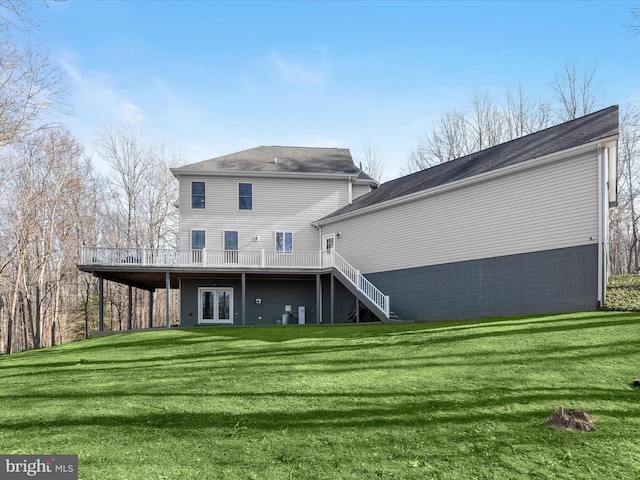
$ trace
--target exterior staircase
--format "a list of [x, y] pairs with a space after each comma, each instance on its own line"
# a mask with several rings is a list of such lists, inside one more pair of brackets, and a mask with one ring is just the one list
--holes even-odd
[[347, 288], [352, 293], [377, 317], [383, 322], [388, 323], [397, 322], [401, 320], [390, 310], [389, 296], [384, 294], [368, 280], [356, 269], [334, 250], [332, 250], [328, 253], [332, 256], [331, 262], [334, 274]]

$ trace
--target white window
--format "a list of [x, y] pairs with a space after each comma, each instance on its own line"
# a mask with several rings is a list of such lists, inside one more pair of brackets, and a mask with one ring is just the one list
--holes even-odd
[[251, 183], [238, 183], [239, 189], [238, 188], [239, 197], [239, 201], [238, 206], [239, 210], [252, 210], [252, 199], [253, 197], [252, 192], [253, 192]]
[[292, 252], [292, 232], [275, 232], [275, 252]]
[[191, 185], [192, 207], [194, 209], [205, 209], [205, 182], [192, 182]]

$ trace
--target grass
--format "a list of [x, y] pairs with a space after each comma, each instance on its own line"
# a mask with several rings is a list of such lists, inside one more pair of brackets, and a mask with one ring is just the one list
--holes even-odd
[[[640, 471], [640, 390], [629, 385], [640, 376], [640, 313], [596, 312], [578, 314], [456, 323], [318, 327], [206, 328], [133, 333], [99, 338], [0, 358], [0, 453], [78, 453], [81, 479], [459, 479], [566, 479], [637, 478]], [[588, 410], [595, 418], [596, 430], [592, 433], [550, 430], [543, 423], [559, 405]]]

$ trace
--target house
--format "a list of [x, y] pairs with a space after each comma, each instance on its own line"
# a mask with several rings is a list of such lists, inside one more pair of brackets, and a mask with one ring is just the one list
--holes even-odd
[[326, 323], [350, 322], [364, 305], [374, 316], [387, 322], [394, 315], [403, 320], [436, 320], [593, 310], [604, 304], [607, 273], [608, 211], [616, 202], [618, 110], [615, 106], [380, 185], [355, 166], [347, 149], [283, 147], [260, 147], [171, 170], [179, 181], [180, 248], [174, 251], [86, 248], [79, 268], [101, 278], [147, 289], [180, 288], [180, 325], [220, 323], [239, 325], [272, 324], [287, 322]]

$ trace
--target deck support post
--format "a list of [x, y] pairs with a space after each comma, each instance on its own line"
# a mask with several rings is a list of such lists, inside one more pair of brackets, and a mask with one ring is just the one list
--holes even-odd
[[242, 273], [241, 283], [242, 287], [241, 286], [242, 290], [241, 295], [242, 295], [241, 304], [242, 312], [241, 317], [241, 321], [243, 326], [245, 325], [246, 317], [246, 273]]
[[166, 272], [166, 307], [165, 311], [166, 321], [166, 328], [170, 328], [170, 295], [171, 291], [170, 274], [169, 272]]
[[132, 288], [133, 288], [130, 284], [128, 287], [128, 330], [132, 330], [133, 306], [132, 295]]
[[334, 325], [335, 307], [335, 277], [333, 273], [333, 271], [330, 275], [330, 279], [331, 281], [330, 285], [331, 301], [330, 323]]
[[154, 303], [154, 292], [153, 290], [149, 290], [149, 309], [148, 324], [148, 328], [153, 328], [153, 323]]
[[99, 277], [98, 286], [98, 323], [99, 323], [98, 327], [100, 332], [104, 332], [104, 279], [101, 277]]
[[322, 297], [321, 278], [320, 274], [316, 274], [316, 323], [318, 324], [322, 323]]

